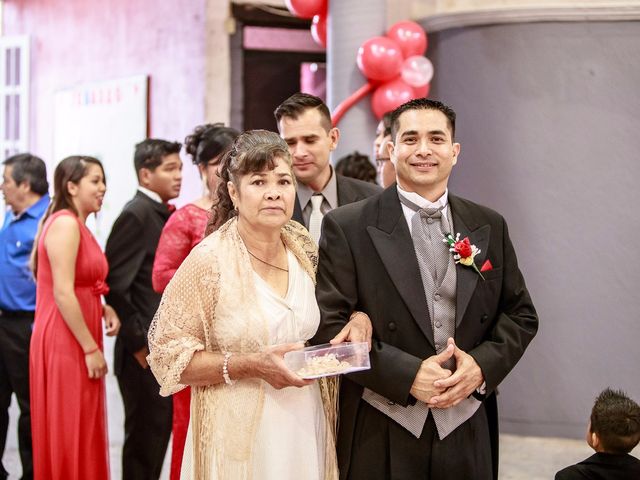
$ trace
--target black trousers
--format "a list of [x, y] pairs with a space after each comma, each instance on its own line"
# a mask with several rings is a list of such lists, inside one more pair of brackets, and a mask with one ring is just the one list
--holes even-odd
[[[20, 410], [20, 416], [18, 422], [18, 441], [23, 473], [23, 479], [33, 479], [31, 427], [29, 384], [29, 350], [33, 321], [33, 314], [2, 311], [0, 318], [0, 460], [4, 454], [8, 432], [9, 416], [8, 411], [11, 401], [11, 396], [15, 393]], [[0, 463], [0, 478], [7, 478], [7, 472]]]
[[160, 397], [158, 383], [149, 368], [143, 369], [132, 355], [124, 354], [122, 370], [117, 377], [124, 405], [125, 419], [125, 434], [122, 457], [122, 480], [157, 480], [160, 476], [172, 429], [172, 397]]
[[456, 479], [492, 480], [492, 463], [490, 439], [486, 414], [483, 406], [467, 421], [442, 440], [439, 439], [433, 417], [429, 415], [420, 438], [416, 439], [413, 435], [398, 424], [362, 400], [358, 412], [352, 448], [348, 480], [451, 480]]

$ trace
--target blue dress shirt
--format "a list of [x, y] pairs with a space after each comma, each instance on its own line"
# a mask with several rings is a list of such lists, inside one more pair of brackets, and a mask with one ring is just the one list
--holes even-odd
[[36, 285], [28, 264], [39, 222], [48, 207], [50, 200], [48, 194], [43, 197], [17, 217], [10, 212], [6, 212], [4, 224], [0, 232], [0, 309], [15, 311], [35, 311]]

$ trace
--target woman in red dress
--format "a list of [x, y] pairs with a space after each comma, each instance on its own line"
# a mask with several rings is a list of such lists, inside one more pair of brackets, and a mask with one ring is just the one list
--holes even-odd
[[[191, 155], [193, 163], [198, 167], [204, 186], [203, 196], [179, 209], [169, 218], [162, 232], [156, 252], [152, 276], [153, 287], [158, 293], [162, 293], [178, 268], [190, 252], [203, 238], [213, 200], [211, 193], [216, 191], [219, 180], [218, 174], [221, 160], [239, 134], [236, 130], [225, 126], [221, 123], [197, 126], [193, 133], [185, 138], [185, 150]], [[184, 447], [190, 416], [190, 388], [186, 388], [173, 396], [173, 423], [172, 428], [173, 438], [170, 480], [179, 480]]]
[[100, 480], [109, 478], [108, 449], [104, 377], [108, 371], [102, 349], [102, 320], [104, 316], [107, 336], [117, 335], [120, 323], [113, 309], [101, 303], [101, 297], [108, 289], [105, 283], [108, 267], [105, 256], [97, 242], [85, 225], [87, 216], [100, 210], [106, 188], [103, 168], [99, 161], [90, 157], [73, 156], [65, 159], [57, 166], [54, 175], [54, 195], [52, 203], [43, 220], [42, 230], [36, 241], [37, 248], [35, 262], [37, 278], [37, 294], [34, 326], [30, 349], [30, 385], [34, 475], [37, 480]]

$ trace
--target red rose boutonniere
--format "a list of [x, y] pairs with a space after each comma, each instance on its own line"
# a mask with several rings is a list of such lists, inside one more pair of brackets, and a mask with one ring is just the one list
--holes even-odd
[[474, 269], [484, 281], [484, 277], [474, 261], [475, 256], [480, 253], [481, 250], [471, 243], [468, 237], [460, 240], [460, 234], [457, 233], [455, 239], [451, 233], [446, 233], [444, 237], [443, 241], [448, 244], [450, 252], [452, 252], [454, 257], [455, 262]]

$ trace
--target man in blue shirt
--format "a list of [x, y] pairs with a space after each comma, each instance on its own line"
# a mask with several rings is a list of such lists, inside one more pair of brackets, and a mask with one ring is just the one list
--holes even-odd
[[[38, 157], [26, 153], [10, 157], [4, 161], [3, 181], [0, 186], [5, 202], [10, 209], [6, 212], [3, 226], [0, 230], [0, 459], [4, 453], [9, 419], [8, 412], [12, 394], [16, 394], [21, 413], [18, 423], [18, 439], [24, 479], [33, 479], [29, 389], [29, 348], [36, 301], [36, 286], [28, 264], [39, 222], [49, 204], [48, 186], [45, 163]], [[6, 479], [8, 474], [0, 463], [0, 479]]]

